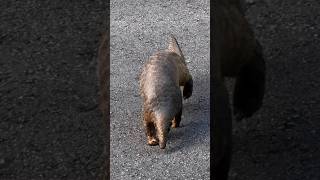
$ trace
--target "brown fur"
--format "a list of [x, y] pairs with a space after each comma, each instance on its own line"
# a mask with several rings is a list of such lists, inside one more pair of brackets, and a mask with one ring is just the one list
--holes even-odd
[[110, 109], [109, 108], [109, 102], [107, 102], [107, 99], [109, 95], [108, 93], [109, 91], [109, 77], [108, 75], [110, 71], [109, 58], [109, 50], [108, 52], [109, 45], [109, 41], [106, 33], [103, 33], [101, 42], [99, 47], [98, 58], [98, 64], [99, 84], [99, 91], [100, 95], [99, 102], [99, 107], [104, 116], [106, 116], [106, 113], [110, 112], [106, 110]]
[[[101, 110], [103, 118], [103, 124], [105, 130], [108, 131], [110, 129], [109, 126], [109, 114], [110, 110], [109, 99], [109, 85], [110, 81], [109, 77], [110, 67], [109, 62], [110, 64], [109, 55], [109, 35], [106, 31], [102, 36], [98, 52], [98, 67], [99, 89], [99, 109]], [[109, 157], [108, 157], [110, 152], [109, 149], [110, 149], [109, 144], [109, 134], [107, 131], [106, 133], [105, 145], [103, 155], [104, 161], [102, 169], [101, 179], [106, 179], [106, 180], [110, 179], [109, 161]]]
[[228, 93], [224, 83], [224, 77], [232, 77], [236, 78], [236, 83], [233, 95], [233, 107], [235, 118], [240, 121], [243, 118], [249, 117], [261, 107], [264, 93], [265, 81], [265, 64], [262, 53], [262, 49], [259, 43], [255, 38], [254, 34], [250, 27], [248, 22], [245, 18], [240, 0], [216, 0], [214, 5], [213, 16], [214, 27], [213, 44], [213, 55], [214, 59], [210, 59], [213, 64], [213, 74], [212, 78], [213, 90], [213, 110], [211, 116], [214, 117], [213, 130], [214, 137], [212, 142], [214, 155], [213, 166], [213, 178], [219, 180], [224, 180], [228, 179], [228, 173], [231, 160], [232, 142], [232, 119]]
[[[140, 90], [143, 101], [143, 108], [144, 124], [149, 145], [159, 145], [161, 149], [165, 148], [168, 134], [170, 126], [174, 128], [179, 127], [181, 119], [182, 109], [182, 97], [189, 98], [192, 94], [193, 84], [191, 76], [185, 62], [184, 57], [176, 40], [172, 35], [169, 42], [168, 50], [158, 52], [151, 56], [148, 62], [146, 63], [140, 76]], [[184, 87], [183, 93], [181, 95], [180, 86]]]

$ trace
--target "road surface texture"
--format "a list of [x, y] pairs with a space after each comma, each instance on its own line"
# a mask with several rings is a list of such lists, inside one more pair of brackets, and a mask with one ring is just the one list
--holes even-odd
[[235, 128], [232, 166], [230, 176], [232, 180], [300, 180], [304, 179], [313, 180], [320, 179], [320, 60], [320, 2], [316, 0], [251, 0], [248, 4], [247, 17], [264, 49], [267, 68], [267, 80], [266, 93], [263, 107], [259, 112], [247, 121], [247, 129], [243, 123], [234, 123]]
[[[103, 159], [99, 158], [103, 149], [103, 133], [101, 117], [97, 107], [96, 56], [99, 32], [102, 26], [105, 2], [100, 0], [58, 1], [43, 0], [39, 1], [3, 1], [0, 5], [0, 173], [0, 179], [97, 179]], [[111, 44], [112, 65], [111, 72], [112, 118], [111, 167], [113, 179], [160, 179], [181, 177], [187, 179], [209, 179], [209, 104], [208, 100], [209, 88], [208, 80], [209, 66], [209, 0], [200, 2], [184, 1], [174, 3], [169, 1], [156, 1], [152, 3], [137, 1], [112, 1], [111, 31], [112, 35]], [[316, 0], [248, 0], [247, 16], [265, 51], [267, 67], [267, 88], [263, 107], [256, 115], [247, 120], [247, 127], [243, 128], [245, 122], [235, 123], [233, 157], [230, 180], [283, 180], [320, 179], [320, 109], [319, 105], [320, 99], [320, 3]], [[141, 119], [141, 100], [138, 93], [138, 84], [137, 77], [143, 64], [153, 52], [166, 47], [166, 41], [169, 33], [174, 33], [181, 45], [194, 78], [194, 95], [184, 103], [182, 127], [171, 131], [166, 151], [147, 146]]]
[[99, 35], [99, 31], [102, 31], [106, 12], [106, 3], [102, 0], [55, 1], [47, 0], [31, 1], [2, 1], [0, 5], [0, 128], [0, 180], [63, 179], [97, 179], [103, 162], [102, 158], [104, 130], [102, 124], [101, 115], [97, 107], [97, 94], [96, 59]]
[[[209, 0], [201, 1], [169, 1], [165, 0], [155, 1], [138, 0], [136, 1], [112, 0], [110, 6], [111, 10], [110, 21], [111, 38], [110, 42], [111, 76], [110, 86], [111, 112], [111, 180], [138, 179], [209, 179], [210, 169], [209, 157], [210, 153], [209, 113], [210, 107], [209, 95], [210, 91], [209, 74], [209, 43], [210, 39]], [[193, 96], [183, 102], [184, 107], [182, 116], [181, 127], [170, 131], [167, 146], [165, 150], [160, 149], [159, 146], [148, 146], [142, 119], [142, 99], [140, 99], [138, 78], [144, 64], [152, 54], [158, 50], [167, 48], [167, 41], [171, 33], [175, 35], [187, 60], [187, 64], [194, 80], [194, 87]]]

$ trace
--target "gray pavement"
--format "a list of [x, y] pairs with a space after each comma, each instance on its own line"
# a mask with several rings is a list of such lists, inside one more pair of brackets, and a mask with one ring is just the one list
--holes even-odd
[[0, 122], [0, 180], [38, 180], [49, 179], [60, 180], [64, 179], [71, 180], [84, 180], [99, 179], [104, 161], [102, 154], [104, 145], [105, 130], [99, 109], [97, 108], [98, 84], [96, 72], [96, 55], [100, 37], [99, 33], [105, 29], [106, 0], [54, 1], [48, 0], [34, 1], [14, 0], [16, 1], [1, 1], [0, 6]]
[[[209, 0], [203, 1], [149, 1], [139, 0], [135, 1], [113, 0], [110, 4], [111, 13], [110, 18], [111, 38], [110, 42], [111, 70], [110, 94], [111, 114], [111, 142], [110, 147], [111, 179], [209, 179], [210, 169], [209, 157], [210, 153], [209, 110], [210, 73], [209, 68], [209, 37], [210, 33], [209, 18]], [[166, 48], [168, 38], [171, 33], [175, 35], [181, 47], [194, 80], [194, 92], [192, 97], [184, 102], [184, 108], [180, 128], [171, 130], [166, 149], [162, 150], [157, 146], [147, 146], [145, 133], [142, 123], [142, 100], [139, 94], [139, 87], [138, 78], [144, 63], [152, 54], [158, 50]]]

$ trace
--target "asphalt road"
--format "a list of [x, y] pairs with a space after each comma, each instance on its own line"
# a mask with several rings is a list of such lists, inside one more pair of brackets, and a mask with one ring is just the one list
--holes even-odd
[[[67, 2], [43, 0], [41, 1], [5, 1], [0, 4], [0, 136], [0, 179], [97, 179], [103, 162], [102, 156], [104, 131], [97, 106], [96, 54], [98, 45], [99, 31], [103, 29], [106, 2], [86, 0]], [[115, 1], [111, 1], [111, 175], [112, 179], [178, 179], [209, 179], [209, 173], [209, 23], [209, 1], [196, 2], [192, 1], [173, 2], [161, 0], [153, 3], [138, 1]], [[249, 0], [247, 16], [265, 51], [267, 70], [267, 88], [263, 107], [256, 115], [247, 120], [247, 128], [243, 123], [234, 123], [234, 143], [232, 167], [230, 173], [230, 180], [273, 180], [282, 179], [295, 180], [308, 179], [315, 180], [320, 179], [320, 106], [320, 60], [320, 5], [318, 0]], [[138, 78], [142, 65], [154, 51], [165, 48], [169, 33], [175, 34], [181, 45], [194, 79], [194, 95], [184, 103], [184, 108], [181, 128], [171, 131], [167, 148], [163, 150], [147, 145], [141, 118], [141, 99], [138, 92]]]
[[239, 123], [234, 122], [234, 141], [232, 166], [230, 176], [232, 180], [297, 180], [306, 179], [313, 180], [320, 179], [320, 90], [320, 45], [320, 5], [318, 0], [298, 0], [294, 1], [288, 0], [253, 0], [248, 4], [247, 17], [264, 49], [267, 69], [267, 82], [265, 99], [261, 110], [251, 118], [247, 120], [247, 124], [245, 129], [245, 122]]
[[105, 131], [102, 125], [101, 115], [97, 107], [97, 87], [96, 58], [98, 45], [99, 32], [104, 30], [106, 2], [101, 0], [91, 1], [86, 0], [74, 1], [54, 1], [48, 0], [32, 1], [1, 1], [0, 6], [0, 122], [0, 180], [83, 179], [97, 179], [100, 173], [100, 168], [104, 161], [101, 157], [104, 144], [103, 139]]
[[[210, 33], [209, 18], [209, 0], [203, 1], [152, 1], [141, 0], [135, 1], [111, 0], [110, 28], [111, 36], [110, 42], [111, 76], [110, 86], [111, 112], [111, 179], [209, 179], [210, 169], [209, 156], [210, 152], [209, 113], [210, 108], [209, 101], [209, 49], [209, 37]], [[148, 146], [142, 122], [142, 100], [139, 94], [138, 77], [142, 69], [143, 64], [156, 50], [167, 48], [167, 42], [170, 33], [175, 35], [187, 60], [187, 64], [194, 79], [194, 92], [192, 97], [183, 103], [184, 107], [180, 128], [170, 131], [169, 139], [165, 150], [161, 150], [158, 146]]]

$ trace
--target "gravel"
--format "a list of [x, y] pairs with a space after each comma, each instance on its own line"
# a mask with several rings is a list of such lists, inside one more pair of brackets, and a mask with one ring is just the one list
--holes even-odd
[[[209, 156], [210, 152], [209, 123], [209, 112], [210, 108], [209, 101], [209, 39], [210, 32], [209, 19], [209, 1], [194, 2], [190, 1], [156, 1], [152, 2], [143, 0], [131, 1], [118, 0], [111, 2], [111, 18], [110, 22], [111, 34], [110, 46], [111, 58], [111, 155], [111, 179], [209, 179], [210, 169]], [[142, 69], [143, 63], [156, 51], [167, 47], [168, 38], [171, 33], [175, 35], [187, 60], [189, 68], [194, 80], [194, 92], [192, 97], [184, 102], [184, 109], [180, 128], [171, 130], [166, 149], [162, 150], [157, 146], [148, 146], [142, 122], [142, 100], [139, 94], [138, 77]]]

